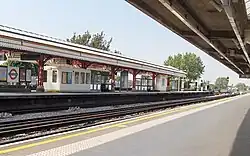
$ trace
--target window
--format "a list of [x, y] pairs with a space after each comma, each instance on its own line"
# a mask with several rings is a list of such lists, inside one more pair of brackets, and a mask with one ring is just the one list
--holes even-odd
[[47, 82], [47, 70], [44, 70], [43, 78], [43, 82]]
[[72, 72], [67, 72], [67, 84], [72, 84]]
[[165, 86], [165, 78], [162, 78], [162, 86]]
[[75, 84], [79, 84], [79, 72], [75, 72]]
[[66, 84], [67, 82], [67, 72], [62, 72], [62, 78], [61, 82], [62, 84]]
[[58, 71], [54, 70], [52, 72], [52, 82], [55, 83], [57, 82], [57, 72]]
[[90, 84], [91, 78], [91, 77], [90, 73], [86, 73], [86, 84]]
[[83, 72], [81, 72], [81, 76], [80, 83], [83, 84], [85, 83], [85, 73]]
[[72, 72], [62, 72], [62, 78], [61, 83], [64, 84], [72, 84]]

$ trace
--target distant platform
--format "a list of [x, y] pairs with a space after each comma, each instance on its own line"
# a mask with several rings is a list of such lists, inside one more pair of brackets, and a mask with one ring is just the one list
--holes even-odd
[[194, 93], [209, 93], [209, 91], [177, 91], [159, 92], [149, 92], [135, 91], [133, 92], [83, 92], [79, 93], [79, 92], [58, 93], [44, 92], [45, 93], [29, 92], [22, 93], [14, 92], [0, 92], [0, 97], [11, 96], [51, 96], [55, 95], [55, 96], [59, 95], [61, 96], [66, 95], [64, 96], [73, 95], [94, 95], [105, 94], [109, 95], [116, 94], [148, 94], [152, 95], [153, 94], [177, 94]]

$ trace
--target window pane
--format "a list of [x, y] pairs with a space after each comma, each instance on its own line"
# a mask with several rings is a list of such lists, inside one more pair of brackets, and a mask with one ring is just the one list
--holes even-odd
[[79, 72], [75, 72], [75, 84], [79, 84]]
[[72, 72], [67, 72], [67, 84], [72, 84]]
[[48, 71], [44, 70], [43, 81], [43, 82], [47, 82], [47, 72]]
[[91, 76], [90, 78], [90, 73], [86, 73], [86, 84], [90, 84]]
[[165, 84], [165, 80], [166, 79], [162, 78], [162, 86], [166, 85]]
[[67, 72], [62, 72], [62, 78], [61, 82], [62, 84], [66, 84], [67, 82]]
[[80, 83], [83, 84], [85, 83], [85, 73], [83, 72], [81, 72], [81, 79]]
[[52, 82], [56, 83], [57, 81], [57, 71], [53, 71], [52, 76]]

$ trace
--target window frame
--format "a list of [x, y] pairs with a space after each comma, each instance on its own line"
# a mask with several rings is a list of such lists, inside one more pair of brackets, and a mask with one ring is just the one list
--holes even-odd
[[87, 72], [86, 71], [85, 80], [86, 84], [91, 84], [91, 73]]
[[[80, 76], [81, 80], [80, 78], [80, 84], [85, 84], [86, 82], [86, 72], [80, 72]], [[85, 75], [84, 76], [84, 77], [81, 76]]]
[[[48, 75], [48, 71], [46, 70], [44, 70], [43, 73], [43, 82], [47, 82], [48, 81], [48, 77], [47, 79]], [[46, 73], [46, 74], [45, 75], [45, 73]]]
[[[52, 70], [52, 83], [57, 83], [57, 81], [58, 71], [56, 70]], [[54, 74], [55, 71], [56, 75], [54, 75]], [[54, 80], [54, 76], [55, 76], [55, 78]]]
[[[80, 84], [79, 79], [80, 81], [80, 72], [77, 71], [77, 73], [76, 71], [74, 75], [75, 75], [74, 81], [75, 83], [76, 84]], [[77, 74], [78, 73], [78, 77], [76, 76]], [[77, 78], [77, 79], [76, 80], [76, 78]], [[76, 81], [77, 80], [79, 81]], [[76, 83], [76, 82], [77, 82], [78, 83]]]
[[165, 78], [162, 78], [162, 86], [165, 86]]
[[[61, 82], [61, 84], [72, 84], [72, 72], [62, 71]], [[66, 83], [63, 82], [64, 78], [64, 73], [66, 73]], [[71, 78], [71, 83], [69, 83], [69, 73], [71, 76], [70, 80]]]

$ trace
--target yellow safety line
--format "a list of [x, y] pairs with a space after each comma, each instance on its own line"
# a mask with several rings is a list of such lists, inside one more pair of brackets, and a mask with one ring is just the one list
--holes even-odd
[[[96, 132], [103, 130], [105, 130], [111, 128], [117, 127], [122, 128], [120, 127], [125, 127], [126, 124], [130, 124], [136, 122], [141, 121], [158, 117], [166, 115], [172, 113], [180, 111], [184, 111], [190, 109], [198, 108], [203, 106], [195, 106], [194, 104], [194, 107], [185, 108], [181, 108], [176, 110], [167, 110], [167, 112], [159, 113], [160, 114], [155, 114], [144, 117], [138, 117], [138, 118], [123, 122], [117, 123], [118, 124], [113, 124], [108, 126], [100, 127], [92, 129], [78, 133], [72, 134], [67, 135], [51, 139], [49, 139], [42, 141], [25, 145], [23, 145], [16, 147], [11, 148], [2, 150], [0, 150], [0, 154], [5, 154], [10, 152], [14, 152], [15, 151], [24, 149], [29, 148], [36, 146], [37, 146], [54, 142], [71, 138]], [[219, 99], [218, 101], [220, 101]]]

